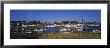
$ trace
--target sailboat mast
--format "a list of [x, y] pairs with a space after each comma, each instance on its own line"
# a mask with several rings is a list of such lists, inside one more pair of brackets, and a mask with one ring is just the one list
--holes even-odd
[[83, 26], [82, 30], [84, 33], [84, 29], [83, 31], [85, 25], [84, 16], [82, 16], [82, 26]]
[[84, 24], [84, 16], [82, 16], [82, 24]]

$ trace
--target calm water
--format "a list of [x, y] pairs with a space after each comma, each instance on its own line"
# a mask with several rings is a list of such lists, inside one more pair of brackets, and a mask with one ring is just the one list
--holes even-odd
[[47, 29], [47, 32], [56, 32], [60, 31], [61, 28], [64, 28], [62, 27], [43, 27]]
[[[47, 30], [47, 32], [59, 32], [61, 30], [59, 29], [65, 28], [67, 27], [45, 27]], [[102, 30], [100, 28], [102, 27], [96, 26], [87, 26], [82, 29], [90, 31], [95, 30]], [[75, 27], [72, 27], [68, 29], [73, 29]]]
[[101, 30], [101, 27], [99, 26], [88, 26], [83, 28], [86, 30]]

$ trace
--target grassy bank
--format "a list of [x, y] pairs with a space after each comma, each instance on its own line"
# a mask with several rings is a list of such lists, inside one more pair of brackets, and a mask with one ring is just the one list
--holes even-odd
[[97, 32], [62, 32], [58, 33], [54, 33], [44, 34], [38, 38], [42, 39], [100, 39], [101, 37], [101, 33]]

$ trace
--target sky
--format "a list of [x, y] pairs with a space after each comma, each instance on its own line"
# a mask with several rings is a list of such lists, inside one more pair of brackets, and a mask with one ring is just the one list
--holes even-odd
[[10, 10], [10, 20], [13, 21], [24, 21], [22, 20], [29, 21], [41, 21], [48, 22], [61, 21], [81, 21], [83, 15], [85, 21], [90, 22], [101, 22], [101, 10]]

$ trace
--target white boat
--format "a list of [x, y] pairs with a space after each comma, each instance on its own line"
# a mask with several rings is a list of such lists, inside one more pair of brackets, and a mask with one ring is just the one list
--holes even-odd
[[31, 32], [24, 32], [27, 33], [33, 33]]
[[44, 26], [47, 27], [56, 27], [54, 25], [50, 25], [48, 26]]
[[65, 25], [65, 27], [71, 27], [71, 25]]
[[65, 28], [59, 30], [61, 31], [59, 32], [66, 31], [68, 30]]

